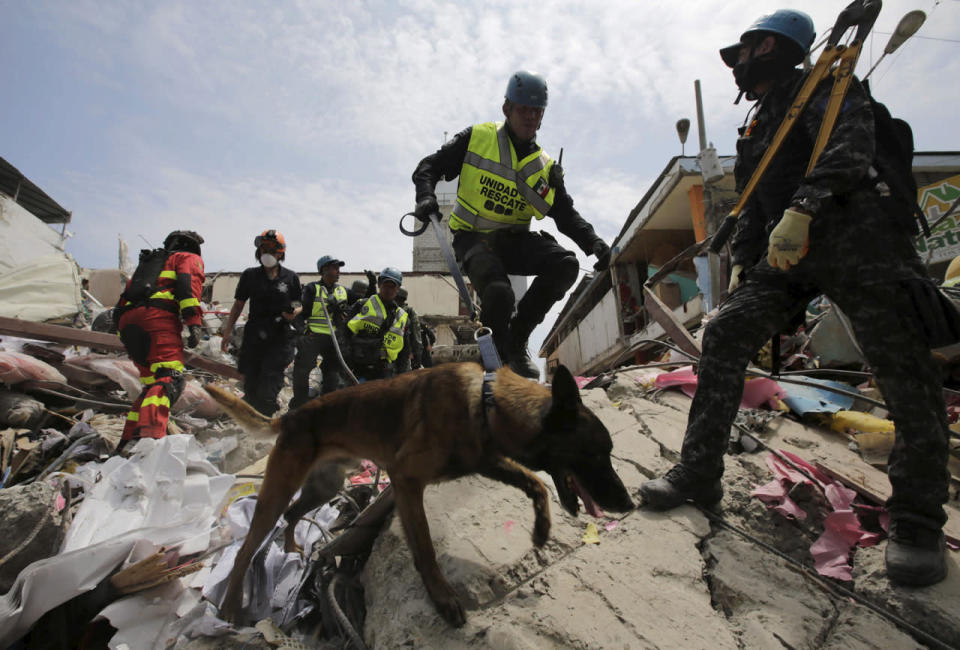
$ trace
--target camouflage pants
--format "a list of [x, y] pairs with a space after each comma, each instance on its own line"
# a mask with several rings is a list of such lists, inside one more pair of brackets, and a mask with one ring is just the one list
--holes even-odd
[[840, 278], [809, 277], [793, 272], [783, 273], [770, 268], [765, 261], [750, 271], [744, 283], [731, 295], [705, 330], [697, 391], [692, 403], [680, 460], [683, 466], [705, 477], [719, 477], [723, 472], [723, 456], [743, 391], [746, 366], [760, 347], [814, 297], [823, 292], [847, 315], [896, 426], [896, 441], [889, 460], [889, 476], [893, 492], [887, 506], [892, 514], [939, 527], [947, 520], [942, 505], [948, 499], [948, 429], [939, 373], [922, 338], [919, 323], [906, 294], [896, 282], [846, 286]]

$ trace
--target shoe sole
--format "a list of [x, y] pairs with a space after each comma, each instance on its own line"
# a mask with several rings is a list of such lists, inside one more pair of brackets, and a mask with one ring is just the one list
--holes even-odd
[[898, 575], [887, 570], [887, 575], [890, 582], [898, 586], [915, 587], [924, 587], [933, 585], [940, 582], [946, 578], [948, 572], [945, 562], [940, 568], [927, 574], [918, 574], [914, 573]]
[[722, 501], [723, 495], [722, 490], [716, 498], [706, 499], [708, 500], [684, 498], [682, 500], [672, 499], [659, 500], [655, 497], [651, 498], [641, 486], [639, 493], [642, 505], [656, 511], [667, 511], [688, 503], [692, 503], [707, 509], [712, 509]]

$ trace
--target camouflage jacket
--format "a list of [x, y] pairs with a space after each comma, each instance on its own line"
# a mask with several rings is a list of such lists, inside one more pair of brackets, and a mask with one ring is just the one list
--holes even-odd
[[[875, 155], [874, 119], [869, 98], [860, 82], [855, 78], [851, 83], [831, 136], [816, 165], [809, 175], [804, 175], [826, 108], [833, 82], [829, 78], [819, 85], [787, 138], [775, 156], [743, 212], [731, 243], [734, 262], [752, 266], [765, 252], [769, 233], [779, 221], [785, 209], [792, 207], [812, 215], [815, 223], [830, 230], [831, 236], [845, 237], [844, 229], [837, 221], [858, 220], [862, 217], [849, 214], [850, 209], [863, 205], [866, 198], [863, 193], [874, 193], [869, 174]], [[743, 189], [770, 143], [805, 78], [805, 71], [793, 70], [791, 74], [776, 84], [758, 102], [739, 134], [735, 172], [738, 192]], [[826, 227], [827, 221], [836, 222]]]

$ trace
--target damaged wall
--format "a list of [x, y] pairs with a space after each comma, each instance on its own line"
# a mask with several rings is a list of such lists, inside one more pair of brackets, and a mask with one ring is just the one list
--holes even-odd
[[76, 263], [64, 250], [61, 236], [6, 195], [0, 193], [0, 316], [38, 321], [71, 316], [80, 310], [80, 279]]

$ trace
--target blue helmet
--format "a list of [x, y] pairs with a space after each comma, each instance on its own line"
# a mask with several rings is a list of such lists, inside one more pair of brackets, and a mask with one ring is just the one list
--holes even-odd
[[378, 279], [378, 285], [382, 283], [386, 280], [391, 280], [401, 287], [403, 278], [402, 273], [397, 269], [393, 267], [386, 267], [380, 272]]
[[810, 16], [802, 11], [787, 9], [780, 9], [770, 14], [761, 16], [742, 33], [740, 43], [725, 47], [719, 51], [725, 64], [731, 68], [736, 64], [739, 53], [741, 43], [752, 34], [761, 33], [768, 33], [783, 37], [787, 43], [797, 46], [790, 48], [789, 60], [791, 64], [796, 64], [801, 62], [807, 54], [815, 38], [814, 24]]
[[506, 89], [505, 98], [515, 104], [545, 108], [547, 104], [547, 85], [545, 80], [541, 75], [527, 71], [521, 70], [511, 76]]
[[335, 264], [339, 267], [345, 266], [345, 262], [341, 260], [337, 259], [332, 256], [328, 255], [324, 255], [317, 260], [317, 268], [318, 272], [322, 272], [325, 266], [329, 264]]

